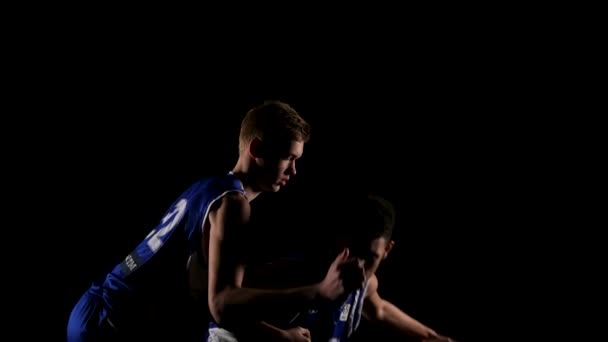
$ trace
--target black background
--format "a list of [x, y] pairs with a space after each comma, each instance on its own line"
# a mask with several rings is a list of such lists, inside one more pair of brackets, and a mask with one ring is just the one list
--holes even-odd
[[457, 114], [450, 105], [441, 106], [438, 114], [426, 112], [426, 104], [451, 95], [436, 95], [420, 103], [421, 99], [377, 98], [359, 100], [359, 95], [347, 93], [326, 98], [321, 94], [299, 90], [300, 96], [269, 92], [266, 96], [245, 96], [228, 92], [223, 98], [196, 96], [189, 100], [179, 99], [184, 95], [174, 90], [149, 89], [136, 91], [137, 101], [131, 95], [126, 102], [136, 102], [123, 120], [124, 102], [97, 95], [87, 101], [98, 101], [100, 109], [95, 123], [63, 138], [67, 140], [57, 153], [63, 160], [58, 170], [62, 198], [69, 198], [70, 220], [62, 226], [66, 246], [61, 250], [70, 254], [69, 276], [64, 280], [66, 289], [65, 315], [88, 283], [121, 259], [154, 225], [177, 195], [200, 176], [230, 170], [237, 157], [238, 118], [250, 107], [266, 98], [287, 100], [314, 126], [313, 136], [298, 167], [297, 178], [283, 194], [269, 195], [264, 200], [278, 205], [262, 207], [275, 213], [273, 241], [285, 240], [279, 246], [283, 251], [288, 243], [314, 242], [313, 235], [323, 239], [323, 219], [319, 218], [317, 227], [304, 227], [304, 231], [294, 232], [303, 216], [315, 214], [315, 203], [339, 202], [342, 193], [356, 189], [376, 191], [394, 202], [399, 213], [395, 249], [380, 270], [381, 293], [406, 311], [441, 332], [467, 341], [485, 313], [482, 305], [492, 305], [496, 295], [490, 289], [501, 263], [488, 259], [489, 252], [503, 243], [498, 236], [516, 224], [512, 213], [526, 209], [512, 199], [521, 188], [521, 166], [512, 162], [507, 141], [499, 139], [507, 129], [494, 119], [476, 119]]
[[[229, 170], [237, 159], [238, 124], [245, 111], [269, 98], [288, 102], [312, 124], [313, 134], [300, 163], [296, 179], [284, 192], [261, 199], [279, 208], [273, 229], [281, 237], [297, 237], [298, 248], [324, 233], [322, 223], [291, 235], [289, 228], [302, 229], [297, 215], [308, 215], [317, 202], [333, 203], [345, 189], [371, 189], [393, 201], [398, 211], [395, 249], [379, 270], [380, 294], [437, 331], [465, 342], [503, 334], [496, 311], [521, 293], [521, 274], [530, 275], [536, 264], [519, 269], [512, 263], [539, 240], [533, 236], [547, 215], [543, 214], [564, 189], [554, 186], [561, 160], [555, 156], [568, 152], [568, 145], [553, 139], [556, 135], [568, 138], [574, 129], [564, 131], [562, 118], [541, 109], [549, 103], [556, 108], [566, 101], [545, 87], [562, 76], [549, 71], [551, 64], [528, 45], [513, 50], [504, 36], [486, 35], [480, 28], [434, 29], [430, 24], [406, 37], [359, 40], [340, 36], [310, 44], [250, 37], [205, 39], [177, 26], [151, 26], [148, 21], [82, 23], [55, 26], [53, 30], [37, 30], [18, 52], [24, 76], [17, 78], [12, 89], [28, 89], [30, 95], [20, 97], [17, 118], [27, 132], [12, 142], [28, 151], [13, 149], [17, 165], [27, 170], [28, 194], [38, 194], [25, 220], [29, 226], [53, 226], [40, 236], [41, 244], [54, 250], [45, 263], [52, 273], [45, 276], [61, 293], [55, 333], [62, 334], [71, 307], [93, 279], [103, 275], [151, 229], [177, 195], [199, 177]], [[552, 219], [560, 222], [562, 213], [551, 211]]]

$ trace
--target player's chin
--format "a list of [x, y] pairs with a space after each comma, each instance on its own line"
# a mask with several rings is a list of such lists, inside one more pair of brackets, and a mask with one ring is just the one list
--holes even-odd
[[277, 192], [281, 190], [282, 186], [280, 184], [272, 183], [274, 184], [266, 185], [264, 188], [265, 191], [270, 192]]

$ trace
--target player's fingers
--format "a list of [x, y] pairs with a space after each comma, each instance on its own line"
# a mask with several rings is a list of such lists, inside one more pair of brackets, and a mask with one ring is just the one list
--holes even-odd
[[300, 333], [304, 336], [309, 338], [311, 337], [310, 332], [308, 329], [300, 327]]
[[336, 267], [343, 263], [344, 261], [348, 259], [348, 257], [349, 253], [348, 248], [345, 248], [335, 259], [333, 263], [333, 266]]
[[342, 259], [338, 261], [337, 267], [340, 271], [341, 270], [352, 265], [357, 262], [355, 258], [349, 258], [347, 259]]
[[345, 248], [343, 252], [343, 256], [342, 260], [347, 260], [350, 253], [349, 250], [349, 248]]
[[366, 274], [364, 264], [364, 260], [354, 258], [350, 258], [352, 259], [339, 265], [340, 277], [348, 284], [358, 287], [365, 283], [366, 279]]
[[365, 284], [367, 281], [367, 277], [366, 270], [363, 264], [360, 264], [360, 272], [361, 280], [362, 284]]

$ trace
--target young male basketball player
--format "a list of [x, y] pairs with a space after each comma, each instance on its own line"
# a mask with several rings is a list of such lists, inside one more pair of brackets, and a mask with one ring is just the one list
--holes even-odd
[[334, 224], [337, 229], [335, 238], [337, 250], [349, 249], [351, 254], [364, 268], [367, 280], [363, 286], [347, 295], [346, 300], [329, 302], [302, 312], [299, 317], [295, 317], [284, 330], [266, 323], [259, 326], [278, 337], [276, 341], [293, 341], [344, 342], [349, 340], [358, 327], [362, 317], [377, 324], [376, 326], [392, 329], [408, 337], [421, 341], [449, 342], [453, 339], [438, 334], [433, 330], [410, 316], [391, 303], [383, 299], [378, 292], [378, 280], [375, 274], [382, 261], [386, 259], [394, 245], [392, 233], [395, 222], [395, 213], [393, 205], [385, 199], [378, 196], [370, 195], [351, 198], [348, 202], [349, 216], [342, 216]]
[[195, 183], [174, 201], [158, 225], [101, 282], [93, 284], [83, 295], [73, 309], [67, 327], [68, 342], [111, 340], [176, 340], [180, 317], [180, 299], [189, 293], [186, 268], [190, 255], [199, 254], [208, 264], [208, 304], [217, 332], [245, 318], [263, 320], [265, 312], [291, 307], [301, 307], [318, 298], [334, 299], [360, 285], [363, 280], [362, 269], [340, 267], [346, 258], [344, 253], [336, 258], [323, 281], [313, 285], [279, 291], [241, 288], [245, 262], [243, 253], [245, 242], [243, 236], [250, 218], [250, 202], [263, 192], [278, 192], [296, 173], [296, 162], [303, 154], [304, 144], [309, 140], [309, 124], [288, 104], [274, 101], [266, 103], [250, 110], [242, 121], [239, 139], [239, 157], [232, 171], [223, 175], [203, 179]]

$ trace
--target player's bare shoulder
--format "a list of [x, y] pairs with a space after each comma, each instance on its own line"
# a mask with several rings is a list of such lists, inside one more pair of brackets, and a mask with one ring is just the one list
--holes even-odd
[[378, 280], [376, 275], [374, 273], [368, 280], [368, 282], [365, 297], [369, 297], [377, 293], [378, 289]]
[[239, 192], [229, 192], [220, 199], [210, 208], [209, 219], [211, 226], [211, 230], [217, 233], [222, 233], [227, 229], [238, 229], [239, 226], [245, 225], [249, 222], [251, 211], [250, 204], [243, 194]]

